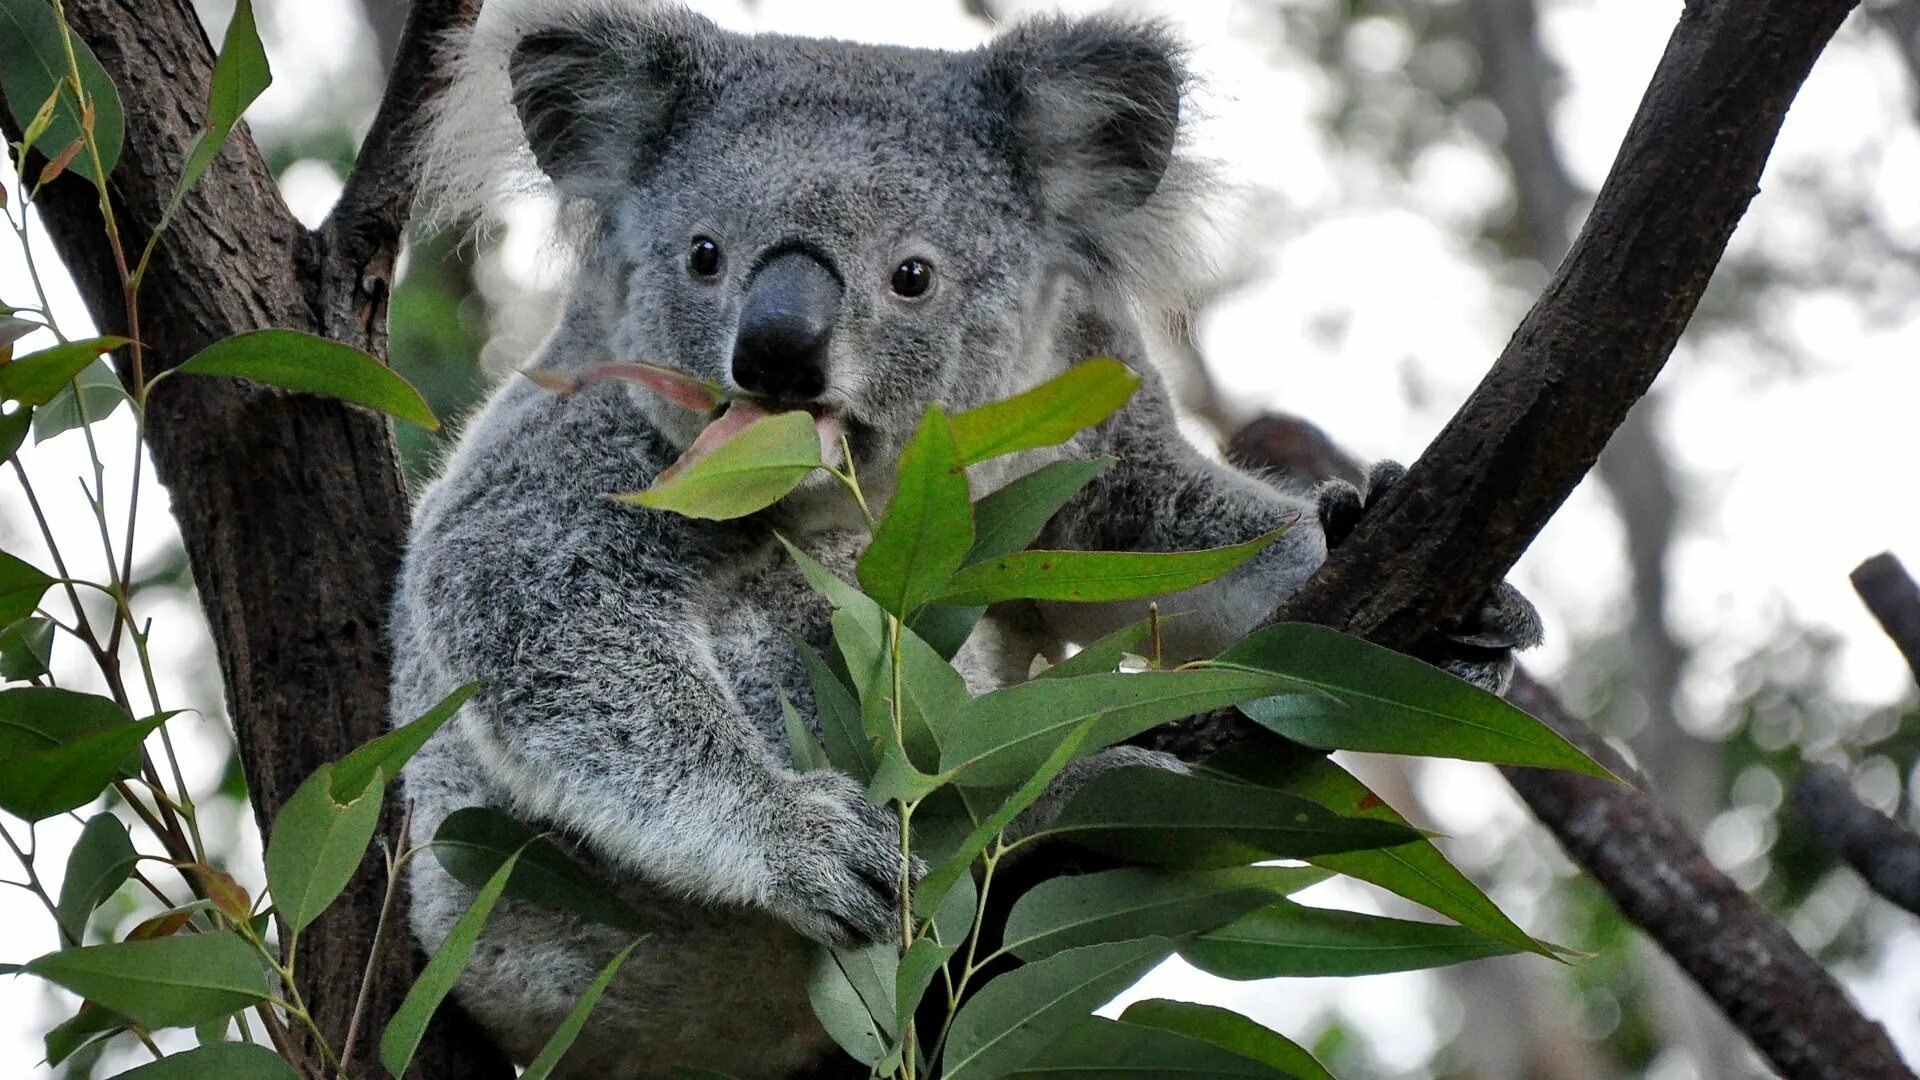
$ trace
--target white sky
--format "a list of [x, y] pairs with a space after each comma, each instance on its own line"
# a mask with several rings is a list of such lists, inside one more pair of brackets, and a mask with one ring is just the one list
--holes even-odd
[[[1228, 239], [1238, 250], [1255, 244], [1263, 277], [1210, 315], [1201, 340], [1230, 401], [1307, 415], [1362, 455], [1412, 460], [1473, 386], [1533, 296], [1492, 278], [1447, 228], [1502, 198], [1498, 162], [1456, 146], [1422, 160], [1410, 190], [1356, 190], [1357, 170], [1330, 147], [1311, 118], [1328, 91], [1319, 75], [1298, 62], [1279, 65], [1247, 2], [1134, 4], [1173, 17], [1191, 40], [1210, 89], [1202, 145], [1234, 182], [1278, 192], [1290, 211], [1284, 248], [1248, 230]], [[1920, 503], [1907, 470], [1920, 458], [1920, 307], [1912, 298], [1872, 317], [1856, 299], [1834, 290], [1801, 298], [1765, 315], [1806, 357], [1801, 369], [1786, 374], [1765, 358], [1708, 354], [1684, 342], [1663, 380], [1669, 395], [1661, 432], [1684, 470], [1690, 524], [1673, 556], [1671, 616], [1680, 635], [1700, 651], [1687, 696], [1706, 716], [1732, 686], [1727, 665], [1770, 636], [1783, 617], [1829, 629], [1843, 641], [1835, 683], [1856, 703], [1886, 703], [1910, 692], [1906, 670], [1853, 595], [1846, 574], [1863, 558], [1889, 548], [1920, 569]], [[1849, 190], [1920, 246], [1920, 144], [1902, 71], [1878, 41], [1850, 26], [1816, 69], [1786, 124], [1769, 178], [1797, 169], [1843, 170]], [[1558, 119], [1565, 158], [1585, 185], [1598, 185], [1680, 8], [1678, 4], [1551, 2], [1544, 30], [1570, 75]], [[1236, 987], [1174, 964], [1128, 996], [1190, 996], [1238, 1006], [1286, 1033], [1308, 1034], [1331, 1007], [1375, 1032], [1383, 1064], [1411, 1075], [1447, 1034], [1431, 1005], [1437, 982], [1426, 974]], [[1546, 613], [1551, 642], [1532, 662], [1549, 673], [1571, 662], [1566, 645], [1622, 623], [1625, 568], [1620, 528], [1602, 492], [1583, 486], [1523, 560], [1516, 579]], [[259, 0], [277, 83], [249, 116], [257, 126], [290, 129], [343, 105], [368, 110], [377, 90], [350, 51], [366, 32], [346, 0]], [[971, 46], [985, 34], [955, 3], [767, 0], [757, 7], [719, 0], [694, 5], [725, 24], [927, 46]], [[1450, 763], [1421, 775], [1422, 798], [1464, 857], [1509, 843], [1525, 813], [1487, 769]], [[1908, 1055], [1920, 1057], [1920, 936], [1909, 927], [1874, 967], [1846, 975], [1869, 1012], [1890, 1025]], [[212, 685], [197, 612], [181, 597], [143, 611], [174, 631], [159, 638], [164, 695], [177, 707], [187, 687]], [[63, 534], [85, 541], [86, 511], [73, 482], [85, 450], [75, 433], [24, 455]], [[0, 1072], [33, 1076], [47, 996], [26, 981], [0, 980]], [[1807, 240], [1808, 216], [1769, 179], [1735, 242], [1790, 249]], [[42, 911], [22, 892], [0, 888], [0, 960], [19, 961], [51, 945]], [[323, 216], [340, 183], [327, 166], [307, 164], [282, 179], [291, 205], [310, 223]], [[0, 543], [37, 558], [16, 485], [0, 482]], [[1361, 58], [1391, 70], [1406, 54], [1395, 29], [1373, 26]], [[171, 528], [156, 488], [143, 495], [142, 550], [152, 550]], [[0, 297], [23, 296], [19, 253], [0, 241]], [[86, 325], [70, 288], [55, 272], [56, 311], [70, 328]], [[513, 236], [509, 268], [536, 281], [535, 243]], [[1308, 898], [1317, 902], [1370, 905], [1360, 889], [1332, 882]], [[1523, 918], [1541, 902], [1539, 883], [1498, 892]], [[127, 461], [131, 436], [123, 422], [101, 436], [110, 461]], [[1346, 315], [1351, 330], [1334, 346], [1313, 331], [1330, 311]], [[76, 829], [55, 823], [41, 831], [47, 848], [62, 851]], [[1691, 1076], [1682, 1062], [1666, 1062], [1659, 1076]]]

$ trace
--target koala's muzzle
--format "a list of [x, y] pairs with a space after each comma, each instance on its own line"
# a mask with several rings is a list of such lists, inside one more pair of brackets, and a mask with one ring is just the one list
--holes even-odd
[[827, 388], [827, 349], [844, 290], [838, 275], [815, 255], [804, 251], [787, 251], [762, 264], [753, 274], [746, 289], [732, 360], [733, 379], [746, 392], [789, 401], [806, 401], [817, 397]]

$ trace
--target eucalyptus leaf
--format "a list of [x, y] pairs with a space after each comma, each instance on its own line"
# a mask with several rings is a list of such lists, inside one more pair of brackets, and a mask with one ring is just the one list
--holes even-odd
[[1540, 721], [1495, 695], [1403, 654], [1321, 626], [1295, 623], [1272, 626], [1251, 635], [1220, 656], [1216, 663], [1280, 674], [1314, 691], [1244, 704], [1241, 709], [1263, 726], [1297, 742], [1321, 748], [1432, 756], [1570, 770], [1610, 779], [1612, 774]]
[[262, 1045], [243, 1043], [216, 1043], [188, 1050], [119, 1074], [115, 1080], [298, 1080], [299, 1074], [279, 1055]]
[[821, 726], [823, 748], [831, 764], [864, 784], [870, 781], [878, 768], [879, 756], [873, 744], [868, 741], [863, 730], [860, 706], [823, 658], [805, 642], [796, 640], [796, 645], [808, 673]]
[[254, 949], [236, 934], [224, 931], [74, 948], [42, 956], [27, 964], [25, 970], [119, 1013], [148, 1029], [195, 1025], [230, 1015], [269, 998], [270, 991], [262, 961]]
[[15, 556], [0, 551], [0, 625], [10, 624], [33, 613], [47, 589], [57, 583], [55, 579]]
[[433, 839], [434, 856], [453, 877], [472, 888], [484, 888], [501, 866], [518, 856], [517, 866], [503, 895], [567, 910], [604, 924], [633, 933], [645, 932], [648, 928], [644, 921], [618, 898], [612, 886], [600, 880], [546, 838], [500, 811], [483, 807], [469, 807], [456, 811], [445, 818]]
[[363, 350], [329, 339], [289, 329], [267, 329], [238, 334], [210, 345], [173, 370], [173, 374], [238, 377], [284, 389], [328, 397], [364, 406], [434, 431], [441, 426], [424, 399], [404, 378]]
[[[379, 1046], [379, 1060], [393, 1076], [404, 1076], [432, 1018], [457, 982], [493, 909], [505, 889], [517, 862], [517, 854], [508, 857], [480, 890], [415, 981], [382, 1034]], [[366, 797], [374, 797], [378, 792], [370, 790]]]
[[11, 754], [0, 760], [0, 809], [32, 823], [79, 808], [99, 797], [115, 779], [125, 774], [129, 757], [136, 754], [143, 740], [173, 714], [164, 714], [139, 721], [130, 721], [63, 741], [51, 747]]
[[1214, 581], [1248, 561], [1286, 532], [1281, 528], [1241, 544], [1198, 551], [1163, 553], [1054, 551], [1024, 551], [979, 562], [956, 572], [930, 602], [955, 605], [992, 604], [1019, 598], [1065, 602], [1106, 602], [1160, 597]]
[[1348, 976], [1424, 969], [1515, 952], [1514, 948], [1465, 927], [1397, 919], [1303, 906], [1283, 899], [1183, 945], [1180, 953], [1194, 966], [1218, 977], [1239, 980], [1285, 977]]
[[126, 338], [104, 336], [58, 344], [0, 365], [0, 400], [10, 400], [30, 406], [45, 406], [101, 355], [128, 343]]
[[[30, 406], [21, 405], [11, 412], [0, 413], [0, 461], [10, 460], [24, 442], [26, 435], [35, 423], [36, 410]], [[0, 356], [4, 356], [4, 350], [0, 348]]]
[[1075, 365], [1062, 374], [1021, 394], [957, 414], [950, 421], [961, 463], [970, 465], [1015, 452], [1061, 444], [1082, 430], [1098, 424], [1126, 404], [1140, 384], [1140, 377], [1125, 365], [1111, 358], [1094, 358]]
[[293, 935], [305, 928], [341, 894], [360, 865], [375, 834], [384, 798], [385, 776], [376, 769], [375, 776], [358, 797], [341, 803], [333, 797], [333, 765], [324, 765], [298, 787], [276, 816], [265, 854], [266, 879], [280, 917]]
[[331, 794], [335, 802], [344, 804], [357, 798], [373, 781], [377, 773], [390, 778], [398, 775], [401, 769], [435, 732], [455, 715], [480, 686], [477, 681], [458, 688], [419, 717], [357, 748], [332, 766]]
[[1028, 1066], [1006, 1073], [1007, 1080], [1171, 1080], [1177, 1078], [1196, 1080], [1281, 1080], [1292, 1075], [1193, 1037], [1155, 1027], [1132, 1025], [1091, 1015], [1037, 1055]]
[[521, 1075], [519, 1080], [546, 1080], [583, 1029], [591, 1013], [621, 967], [641, 942], [637, 941], [628, 945], [612, 958], [564, 1019], [537, 1055]]
[[1175, 943], [1162, 937], [1069, 949], [995, 977], [966, 1003], [954, 1018], [943, 1058], [945, 1080], [1000, 1078], [1023, 1066], [1103, 1004], [1137, 981], [1172, 952]]
[[[1452, 865], [1430, 840], [1422, 839], [1395, 847], [1312, 856], [1310, 861], [1330, 870], [1373, 883], [1515, 948], [1550, 956], [1555, 953], [1521, 929], [1469, 879]], [[1206, 766], [1237, 781], [1275, 789], [1315, 801], [1339, 814], [1407, 825], [1401, 815], [1341, 767], [1318, 753], [1299, 751], [1289, 754], [1265, 740], [1256, 740], [1210, 759]]]
[[1248, 913], [1327, 878], [1330, 872], [1310, 867], [1250, 866], [1179, 874], [1137, 867], [1045, 880], [1021, 896], [1005, 922], [1002, 949], [1025, 961], [1034, 961], [1064, 949], [1144, 937], [1180, 937], [1219, 928]]
[[81, 370], [72, 383], [64, 387], [45, 405], [35, 410], [32, 419], [32, 432], [36, 445], [65, 432], [107, 419], [119, 408], [131, 402], [117, 376], [106, 360], [96, 359]]
[[809, 942], [810, 967], [807, 990], [815, 1017], [842, 1050], [865, 1065], [876, 1066], [886, 1057], [890, 1039], [885, 1025], [891, 1022], [894, 1012], [891, 1001], [886, 1002], [883, 1014], [867, 1001], [848, 972], [839, 950]]
[[784, 727], [794, 768], [803, 773], [822, 771], [832, 767], [826, 751], [819, 740], [808, 727], [788, 696], [783, 690], [779, 696]]
[[800, 485], [814, 470], [823, 466], [819, 438], [812, 415], [795, 410], [758, 418], [727, 440], [690, 463], [664, 474], [645, 491], [616, 495], [620, 501], [703, 519], [726, 520], [745, 516], [773, 505]]
[[[55, 11], [45, 0], [0, 0], [0, 88], [22, 130], [32, 125], [37, 108], [52, 97], [60, 81], [70, 75], [66, 44], [70, 42], [82, 84], [93, 105], [93, 134], [102, 167], [110, 174], [115, 167], [124, 138], [124, 120], [120, 99], [108, 75], [79, 36], [65, 32]], [[64, 147], [81, 138], [83, 114], [70, 91], [62, 90], [49, 122], [39, 139], [44, 146]], [[90, 154], [80, 154], [68, 168], [98, 185]]]
[[211, 165], [246, 109], [273, 81], [268, 61], [258, 33], [250, 0], [237, 0], [210, 80], [207, 124], [190, 149], [182, 174], [164, 217], [169, 219]]
[[131, 1021], [120, 1013], [83, 1000], [79, 1011], [72, 1017], [47, 1031], [43, 1038], [47, 1064], [57, 1067], [84, 1049], [131, 1029]]
[[1046, 831], [1118, 857], [1178, 868], [1228, 867], [1275, 858], [1303, 858], [1321, 854], [1399, 845], [1420, 837], [1414, 830], [1390, 823], [1337, 815], [1317, 803], [1284, 793], [1152, 768], [1127, 768], [1103, 773], [1087, 782]]
[[1148, 999], [1133, 1003], [1122, 1013], [1121, 1022], [1128, 1025], [1159, 1029], [1198, 1039], [1246, 1058], [1260, 1062], [1298, 1080], [1335, 1080], [1326, 1068], [1303, 1047], [1241, 1014], [1216, 1006], [1161, 999]]
[[946, 414], [937, 405], [928, 408], [915, 434], [903, 450], [898, 463], [898, 482], [885, 512], [874, 529], [873, 538], [857, 564], [857, 577], [867, 594], [895, 616], [905, 617], [941, 588], [966, 557], [974, 542], [973, 520], [966, 475], [961, 467]]
[[975, 540], [964, 561], [970, 565], [1023, 550], [1034, 541], [1057, 512], [1090, 481], [1112, 466], [1116, 459], [1104, 457], [1084, 461], [1072, 460], [1053, 462], [1012, 481], [974, 503]]
[[55, 626], [51, 619], [29, 616], [15, 621], [0, 631], [0, 679], [22, 681], [33, 679], [49, 673]]
[[60, 923], [74, 941], [83, 942], [90, 915], [129, 878], [138, 861], [138, 856], [125, 827], [113, 814], [103, 812], [87, 820], [69, 855], [62, 881], [56, 911]]

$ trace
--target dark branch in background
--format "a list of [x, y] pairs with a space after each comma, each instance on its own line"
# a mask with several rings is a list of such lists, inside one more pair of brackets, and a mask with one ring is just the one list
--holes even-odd
[[1883, 553], [1867, 560], [1854, 570], [1850, 577], [1857, 593], [1906, 660], [1916, 679], [1920, 683], [1920, 587], [1906, 571], [1899, 559], [1890, 553]]
[[[218, 652], [230, 712], [258, 823], [264, 835], [284, 801], [311, 772], [385, 731], [388, 705], [387, 609], [410, 511], [386, 420], [361, 408], [230, 380], [181, 378], [153, 395], [146, 439], [180, 528]], [[432, 43], [468, 11], [464, 4], [427, 0], [399, 50], [415, 67], [388, 94], [348, 193], [350, 213], [319, 237], [290, 215], [257, 148], [242, 125], [185, 203], [160, 244], [141, 299], [149, 377], [227, 336], [267, 326], [319, 333], [385, 356], [387, 297], [410, 189], [405, 153], [430, 76]], [[66, 0], [67, 16], [118, 87], [126, 118], [125, 148], [110, 184], [126, 248], [138, 252], [160, 220], [189, 147], [204, 122], [214, 52], [188, 0]], [[301, 986], [320, 1026], [339, 1048], [374, 935], [385, 882], [375, 855], [332, 909], [302, 936]], [[70, 174], [45, 187], [35, 205], [102, 332], [124, 328], [119, 277], [104, 239], [93, 188]], [[414, 1071], [437, 1077], [511, 1076], [507, 1063], [454, 1019], [430, 1032]], [[364, 1038], [353, 1057], [372, 1060], [372, 1040], [411, 983], [416, 964], [404, 935], [391, 935], [375, 966]]]
[[[1915, 914], [1920, 914], [1920, 837], [1860, 800], [1845, 774], [1831, 766], [1808, 767], [1794, 787], [1793, 805], [1824, 845], [1855, 869], [1877, 894]], [[1896, 646], [1920, 683], [1920, 588], [1895, 556], [1884, 552], [1862, 563], [1850, 576], [1858, 594]]]
[[1855, 793], [1846, 774], [1831, 766], [1817, 765], [1806, 769], [1792, 791], [1794, 807], [1824, 844], [1853, 868], [1877, 894], [1913, 913], [1920, 914], [1920, 837], [1863, 802]]

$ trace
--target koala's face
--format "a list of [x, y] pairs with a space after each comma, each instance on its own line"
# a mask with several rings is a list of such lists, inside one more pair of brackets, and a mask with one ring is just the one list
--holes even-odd
[[1098, 261], [1100, 233], [1151, 197], [1171, 157], [1181, 80], [1171, 49], [1157, 30], [1105, 22], [1039, 24], [970, 54], [728, 34], [686, 13], [600, 4], [582, 16], [524, 36], [511, 57], [515, 101], [537, 159], [563, 192], [595, 203], [601, 225], [589, 271], [606, 276], [610, 346], [617, 356], [683, 370], [770, 405], [836, 415], [863, 459], [884, 459], [897, 452], [930, 402], [965, 408], [1037, 381], [1030, 317], [1053, 270]]

